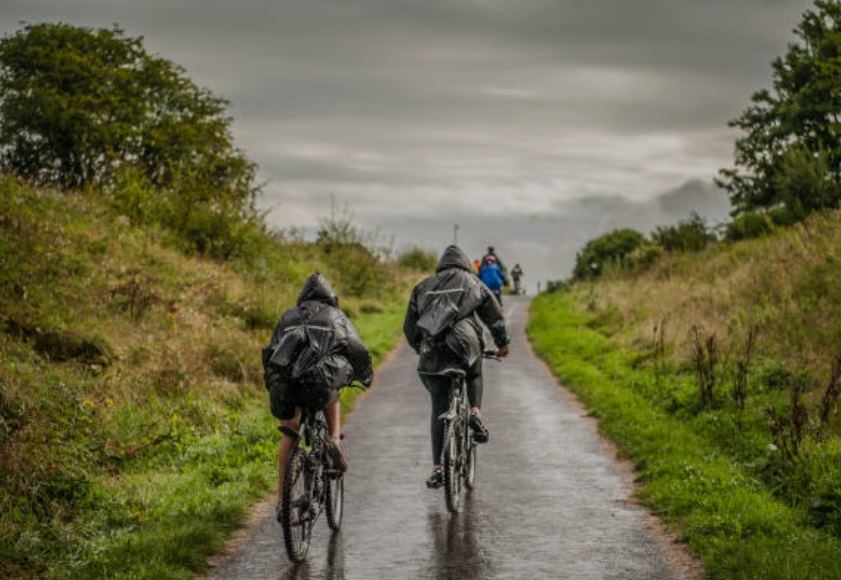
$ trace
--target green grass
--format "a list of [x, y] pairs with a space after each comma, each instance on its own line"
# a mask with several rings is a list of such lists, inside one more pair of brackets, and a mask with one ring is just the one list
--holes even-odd
[[[758, 445], [750, 439], [758, 436], [746, 425], [727, 420], [721, 411], [692, 409], [693, 385], [679, 369], [657, 370], [640, 362], [640, 352], [620, 347], [602, 332], [597, 313], [582, 312], [577, 296], [572, 293], [542, 294], [532, 302], [528, 333], [537, 354], [545, 360], [561, 381], [580, 396], [606, 436], [617, 443], [621, 454], [634, 461], [642, 485], [641, 501], [677, 529], [683, 540], [700, 556], [709, 575], [715, 578], [760, 578], [801, 579], [841, 577], [841, 540], [826, 527], [813, 527], [813, 516], [798, 503], [781, 499], [761, 475], [764, 467], [775, 462], [746, 452], [743, 448], [762, 448], [769, 440], [768, 436]], [[733, 450], [742, 450], [750, 461]]]
[[[269, 414], [267, 393], [263, 387], [260, 354], [283, 310], [294, 304], [306, 276], [318, 270], [335, 286], [345, 309], [378, 363], [397, 344], [406, 296], [418, 274], [376, 257], [360, 245], [328, 247], [296, 241], [272, 240], [254, 228], [246, 237], [255, 254], [223, 262], [196, 255], [180, 237], [152, 223], [134, 223], [102, 196], [37, 190], [11, 178], [0, 178], [0, 578], [186, 578], [204, 569], [207, 556], [220, 548], [230, 532], [242, 523], [252, 503], [268, 495], [276, 483], [277, 423]], [[343, 408], [348, 412], [359, 392], [343, 392]]]

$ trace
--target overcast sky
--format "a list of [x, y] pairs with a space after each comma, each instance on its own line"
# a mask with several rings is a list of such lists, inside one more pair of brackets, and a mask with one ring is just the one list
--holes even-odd
[[694, 209], [714, 224], [727, 218], [729, 201], [711, 182], [719, 168], [731, 166], [735, 132], [726, 125], [747, 107], [751, 93], [771, 85], [771, 63], [795, 38], [792, 31], [811, 2], [791, 0], [0, 0], [0, 32], [8, 35], [27, 23], [50, 21], [92, 27], [121, 26], [129, 37], [144, 36], [146, 49], [183, 66], [196, 83], [229, 100], [236, 142], [260, 167], [260, 177], [266, 184], [261, 202], [272, 228], [313, 228], [330, 215], [331, 200], [376, 238], [400, 251], [412, 243], [439, 252], [458, 235], [458, 241], [473, 258], [492, 243], [508, 267], [519, 261], [530, 285], [569, 276], [578, 250], [590, 239], [617, 227], [633, 227], [648, 235], [659, 224], [676, 223]]

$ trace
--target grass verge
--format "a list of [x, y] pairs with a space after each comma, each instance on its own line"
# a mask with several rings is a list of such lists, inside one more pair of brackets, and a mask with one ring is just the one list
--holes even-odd
[[[542, 294], [533, 301], [527, 332], [537, 354], [546, 361], [561, 381], [580, 396], [593, 416], [598, 417], [601, 432], [617, 443], [621, 454], [634, 462], [642, 484], [641, 501], [679, 531], [680, 535], [703, 560], [707, 573], [714, 578], [759, 578], [804, 579], [841, 577], [841, 543], [837, 536], [812, 526], [807, 511], [779, 500], [756, 473], [756, 467], [738, 459], [721, 439], [722, 429], [698, 429], [698, 424], [679, 412], [682, 407], [664, 399], [663, 392], [679, 401], [686, 382], [678, 372], [666, 379], [661, 371], [639, 364], [639, 353], [619, 347], [598, 330], [597, 314], [582, 313], [576, 296], [571, 293]], [[720, 414], [701, 414], [707, 423]], [[667, 379], [670, 387], [662, 387]]]

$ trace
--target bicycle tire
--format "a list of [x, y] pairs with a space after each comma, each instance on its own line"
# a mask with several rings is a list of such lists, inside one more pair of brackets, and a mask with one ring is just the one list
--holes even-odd
[[460, 420], [447, 421], [445, 428], [445, 444], [443, 452], [443, 464], [445, 495], [446, 506], [449, 512], [456, 514], [459, 510], [463, 488], [463, 475], [459, 459], [460, 450], [461, 424]]
[[290, 560], [294, 562], [302, 562], [306, 557], [309, 548], [314, 517], [312, 517], [314, 497], [314, 479], [310, 470], [308, 453], [299, 447], [294, 449], [287, 462], [285, 469], [282, 503], [281, 523], [286, 551]]
[[[474, 489], [476, 479], [477, 457], [477, 444], [471, 440], [467, 440], [468, 449], [466, 454], [466, 463], [465, 470], [466, 468], [465, 485], [467, 489]], [[472, 437], [472, 433], [468, 430], [468, 438]]]
[[343, 512], [344, 490], [344, 478], [342, 473], [337, 475], [325, 475], [326, 499], [326, 510], [328, 525], [334, 531], [340, 530], [342, 521]]

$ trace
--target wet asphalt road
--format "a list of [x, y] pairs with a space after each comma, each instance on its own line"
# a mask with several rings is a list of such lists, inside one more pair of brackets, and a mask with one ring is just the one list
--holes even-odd
[[631, 502], [629, 485], [579, 409], [572, 408], [545, 367], [531, 355], [523, 331], [528, 299], [508, 296], [504, 306], [512, 338], [511, 355], [503, 362], [485, 361], [485, 394], [483, 413], [491, 434], [489, 443], [479, 448], [477, 484], [458, 515], [452, 516], [446, 511], [443, 490], [427, 490], [424, 483], [431, 467], [428, 431], [429, 398], [415, 374], [416, 356], [404, 343], [388, 363], [379, 370], [374, 388], [366, 394], [345, 426], [350, 464], [346, 479], [343, 531], [332, 536], [323, 516], [317, 523], [307, 563], [295, 566], [286, 559], [280, 529], [269, 509], [248, 541], [214, 571], [216, 579], [533, 579], [537, 578], [614, 579], [680, 578], [679, 572], [670, 569], [663, 542], [649, 536], [642, 510]]

